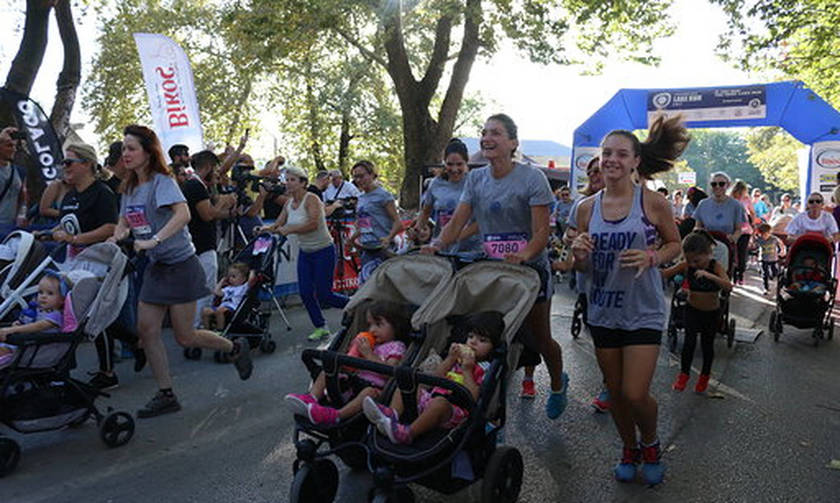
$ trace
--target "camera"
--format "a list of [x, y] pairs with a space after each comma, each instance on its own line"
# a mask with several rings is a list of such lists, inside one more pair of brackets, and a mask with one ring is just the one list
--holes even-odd
[[254, 168], [250, 165], [236, 164], [231, 171], [231, 179], [240, 187], [244, 187], [250, 183], [250, 190], [254, 192], [259, 192], [260, 187], [264, 188], [270, 195], [283, 195], [286, 191], [285, 184], [275, 179], [262, 177], [250, 174]]
[[26, 133], [22, 131], [15, 131], [10, 134], [10, 138], [13, 140], [25, 140], [26, 138]]

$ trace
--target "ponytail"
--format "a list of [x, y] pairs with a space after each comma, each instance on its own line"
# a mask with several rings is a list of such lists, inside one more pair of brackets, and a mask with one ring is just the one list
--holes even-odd
[[668, 118], [661, 114], [654, 121], [649, 130], [648, 137], [643, 143], [632, 132], [625, 130], [615, 130], [608, 133], [606, 137], [617, 135], [627, 138], [633, 145], [634, 153], [641, 158], [638, 170], [639, 176], [643, 179], [652, 179], [653, 175], [672, 169], [676, 161], [687, 147], [690, 137], [687, 130], [682, 123], [682, 117], [678, 115]]

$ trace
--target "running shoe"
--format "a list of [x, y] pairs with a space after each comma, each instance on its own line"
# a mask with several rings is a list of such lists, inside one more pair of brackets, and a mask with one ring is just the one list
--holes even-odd
[[660, 443], [657, 439], [655, 443], [649, 446], [642, 446], [642, 456], [643, 460], [642, 471], [642, 475], [645, 483], [651, 486], [656, 485], [662, 482], [664, 478], [665, 468], [664, 463], [661, 462], [661, 454]]
[[524, 379], [522, 382], [522, 387], [520, 395], [521, 398], [531, 399], [535, 398], [536, 394], [535, 385], [533, 379]]
[[678, 375], [672, 386], [673, 389], [677, 391], [684, 391], [690, 378], [688, 374], [680, 372]]
[[309, 341], [319, 341], [324, 337], [330, 334], [329, 330], [323, 327], [317, 328], [307, 337]]
[[635, 480], [637, 473], [637, 466], [641, 461], [642, 456], [641, 449], [638, 447], [632, 448], [624, 447], [622, 453], [621, 461], [615, 465], [614, 470], [615, 479], [621, 482], [631, 482]]
[[88, 374], [93, 376], [88, 382], [89, 385], [101, 391], [106, 391], [114, 389], [120, 385], [116, 374], [108, 375], [100, 371], [95, 372], [91, 372]]
[[317, 400], [310, 393], [302, 394], [297, 394], [292, 393], [285, 395], [284, 399], [289, 408], [293, 411], [294, 414], [306, 416], [308, 412], [308, 406], [312, 404], [318, 404]]
[[330, 407], [322, 406], [316, 403], [307, 405], [307, 416], [312, 423], [316, 425], [330, 425], [337, 424], [340, 419], [338, 410]]
[[181, 407], [177, 399], [174, 394], [159, 390], [153, 398], [146, 404], [144, 408], [137, 411], [137, 418], [149, 418], [165, 414], [179, 411]]
[[703, 393], [707, 390], [710, 377], [710, 375], [706, 374], [701, 374], [699, 377], [695, 387], [695, 393]]
[[253, 364], [250, 353], [250, 346], [248, 342], [245, 338], [241, 337], [233, 341], [234, 345], [234, 350], [231, 354], [231, 357], [238, 372], [241, 380], [246, 380], [251, 376], [253, 369]]
[[373, 407], [366, 403], [373, 400], [367, 396], [363, 402], [363, 410], [365, 415], [371, 423], [375, 425], [378, 431], [383, 435], [387, 436], [390, 441], [395, 444], [407, 444], [411, 443], [411, 436], [409, 427], [400, 423], [394, 418], [381, 410], [374, 402]]
[[595, 411], [600, 413], [604, 413], [608, 412], [611, 404], [610, 401], [610, 396], [608, 390], [604, 389], [592, 400], [591, 405], [595, 410]]
[[566, 372], [562, 373], [563, 385], [561, 391], [551, 391], [551, 392], [546, 403], [546, 414], [549, 419], [557, 419], [562, 414], [566, 407], [568, 402], [567, 393], [569, 378]]
[[393, 421], [398, 421], [398, 413], [393, 409], [376, 402], [373, 398], [368, 396], [363, 401], [363, 411], [370, 409], [370, 412], [365, 412], [366, 417], [370, 418], [372, 417], [376, 418], [381, 414], [387, 417]]

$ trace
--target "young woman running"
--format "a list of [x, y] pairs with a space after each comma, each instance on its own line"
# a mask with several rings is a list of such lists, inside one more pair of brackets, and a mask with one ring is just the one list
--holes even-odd
[[[644, 180], [656, 173], [669, 170], [687, 145], [688, 135], [678, 118], [666, 119], [659, 117], [651, 127], [647, 140], [643, 144], [629, 131], [613, 131], [602, 140], [601, 169], [605, 182], [604, 190], [580, 203], [577, 216], [578, 234], [573, 244], [575, 268], [588, 274], [588, 322], [596, 349], [596, 355], [612, 400], [611, 414], [624, 445], [622, 456], [614, 471], [617, 481], [635, 480], [638, 462], [644, 460], [642, 472], [646, 484], [659, 484], [664, 478], [664, 467], [660, 459], [660, 445], [657, 435], [657, 404], [649, 391], [659, 352], [659, 346], [666, 319], [666, 309], [659, 264], [671, 260], [679, 253], [680, 243], [670, 204], [662, 195], [632, 183], [634, 171]], [[662, 245], [655, 249], [658, 238]], [[637, 437], [637, 427], [642, 437]]]

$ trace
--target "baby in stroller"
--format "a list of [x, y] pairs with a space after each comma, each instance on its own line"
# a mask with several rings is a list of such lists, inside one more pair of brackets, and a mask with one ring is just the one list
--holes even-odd
[[8, 327], [0, 328], [0, 368], [8, 365], [14, 359], [15, 346], [3, 344], [8, 336], [15, 333], [57, 333], [62, 330], [64, 299], [69, 289], [67, 281], [54, 271], [47, 271], [38, 284], [37, 305], [34, 313], [23, 312], [20, 319]]
[[226, 323], [226, 316], [230, 313], [234, 312], [242, 301], [246, 294], [248, 289], [248, 280], [250, 271], [249, 265], [243, 262], [237, 262], [230, 265], [226, 275], [217, 284], [214, 291], [215, 296], [221, 297], [221, 302], [218, 306], [212, 307], [209, 306], [202, 309], [202, 324], [204, 328], [209, 328], [213, 317], [217, 328], [220, 329], [224, 327]]
[[[390, 407], [378, 404], [369, 396], [364, 398], [363, 403], [364, 412], [369, 421], [376, 426], [377, 430], [395, 444], [409, 444], [420, 435], [438, 428], [453, 429], [465, 421], [469, 415], [467, 411], [449, 401], [450, 391], [439, 387], [432, 388], [422, 387], [418, 390], [417, 401], [418, 418], [410, 424], [399, 423], [399, 415], [403, 412], [402, 393], [395, 393]], [[448, 354], [437, 366], [434, 375], [451, 379], [468, 389], [474, 400], [478, 399], [479, 392], [484, 376], [490, 365], [489, 361], [494, 349], [499, 345], [505, 325], [502, 314], [494, 311], [486, 311], [466, 316], [462, 323], [467, 336], [466, 343], [452, 342], [449, 346]]]
[[793, 270], [792, 275], [792, 282], [787, 289], [791, 292], [802, 293], [824, 294], [826, 290], [826, 275], [813, 256], [805, 256], [802, 260], [801, 265]]
[[[385, 301], [374, 301], [367, 311], [368, 332], [358, 333], [347, 353], [371, 361], [395, 366], [399, 364], [407, 349], [407, 340], [410, 330], [410, 320], [400, 305]], [[342, 420], [355, 416], [362, 410], [363, 400], [368, 397], [377, 397], [387, 381], [382, 375], [365, 370], [354, 373], [353, 369], [345, 368], [344, 385], [348, 399], [355, 394], [340, 410], [319, 404], [326, 394], [326, 378], [323, 372], [318, 375], [311, 387], [309, 393], [286, 395], [285, 400], [294, 413], [307, 417], [314, 424], [335, 424]], [[372, 345], [368, 333], [374, 338]]]

